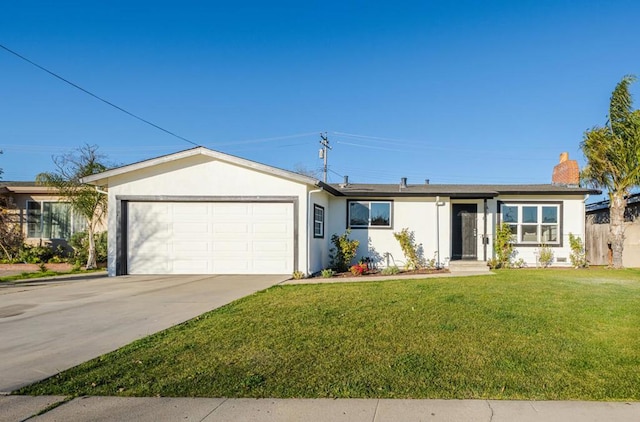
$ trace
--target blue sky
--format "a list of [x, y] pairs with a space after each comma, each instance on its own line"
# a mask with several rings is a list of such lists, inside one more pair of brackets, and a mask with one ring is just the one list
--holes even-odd
[[[353, 182], [394, 183], [407, 176], [410, 183], [421, 183], [428, 178], [433, 183], [547, 183], [562, 150], [584, 163], [579, 147], [585, 129], [605, 123], [610, 93], [624, 74], [639, 73], [640, 3], [633, 1], [467, 1], [373, 2], [369, 1], [155, 2], [32, 2], [3, 2], [0, 15], [0, 43], [105, 99], [199, 145], [286, 169], [320, 169], [319, 132], [327, 132], [331, 144], [329, 181], [338, 182], [347, 174]], [[95, 144], [115, 164], [126, 164], [194, 146], [149, 126], [77, 90], [0, 49], [0, 164], [3, 180], [32, 180], [38, 172], [53, 170], [52, 157], [86, 144]], [[640, 83], [632, 86], [632, 94], [640, 92]]]

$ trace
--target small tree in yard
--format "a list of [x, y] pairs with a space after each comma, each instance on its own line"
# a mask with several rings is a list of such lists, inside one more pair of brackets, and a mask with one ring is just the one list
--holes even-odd
[[97, 226], [103, 221], [107, 208], [107, 196], [97, 191], [94, 186], [86, 185], [80, 182], [81, 178], [108, 170], [107, 165], [103, 163], [104, 157], [97, 152], [98, 146], [84, 145], [73, 152], [52, 158], [57, 168], [55, 172], [40, 173], [36, 178], [36, 183], [56, 188], [64, 199], [70, 203], [72, 209], [84, 218], [87, 225], [86, 229], [89, 243], [86, 269], [92, 269], [97, 267], [96, 256], [95, 234]]
[[629, 92], [629, 85], [636, 80], [634, 76], [625, 76], [616, 86], [610, 99], [609, 116], [607, 124], [603, 127], [595, 127], [585, 133], [581, 148], [588, 163], [581, 174], [581, 179], [588, 184], [608, 191], [610, 220], [609, 240], [612, 251], [612, 268], [623, 268], [622, 260], [624, 237], [624, 214], [627, 203], [627, 197], [631, 189], [640, 185], [640, 110], [632, 110], [632, 98]]
[[509, 224], [503, 222], [497, 227], [494, 242], [494, 250], [496, 254], [495, 263], [494, 267], [501, 268], [508, 268], [512, 266], [513, 250], [512, 238], [513, 236]]

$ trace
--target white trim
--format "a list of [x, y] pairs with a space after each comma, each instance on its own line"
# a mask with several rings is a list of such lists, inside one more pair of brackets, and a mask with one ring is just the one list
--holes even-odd
[[315, 185], [319, 182], [316, 179], [296, 173], [241, 158], [216, 151], [203, 147], [198, 147], [191, 149], [143, 161], [117, 168], [93, 175], [87, 176], [81, 179], [81, 182], [96, 185], [104, 185], [108, 178], [174, 161], [199, 155], [207, 156], [217, 160], [223, 161], [243, 167], [274, 175], [305, 184]]

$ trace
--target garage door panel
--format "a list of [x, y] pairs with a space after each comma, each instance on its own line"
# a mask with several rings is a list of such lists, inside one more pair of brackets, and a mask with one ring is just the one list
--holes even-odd
[[229, 222], [225, 223], [219, 222], [215, 222], [217, 223], [213, 223], [213, 232], [220, 234], [231, 234], [235, 235], [244, 234], [248, 234], [250, 230], [246, 223], [235, 223]]
[[188, 254], [195, 254], [199, 253], [207, 255], [210, 251], [210, 246], [208, 242], [202, 241], [173, 241], [173, 251], [175, 254], [179, 254], [183, 255]]
[[173, 263], [172, 273], [177, 274], [208, 274], [210, 271], [209, 263], [208, 260], [199, 261], [191, 260], [185, 260], [175, 259]]
[[198, 233], [207, 232], [209, 231], [209, 224], [206, 222], [173, 222], [172, 225], [172, 230], [175, 237], [180, 235], [187, 236]]
[[249, 252], [250, 248], [248, 242], [244, 241], [244, 242], [233, 241], [221, 242], [215, 241], [217, 242], [213, 242], [213, 249], [212, 249], [216, 256], [223, 256], [225, 255], [230, 256], [236, 253], [244, 253]]
[[258, 274], [262, 273], [287, 274], [293, 272], [293, 236], [294, 232], [292, 203], [212, 203], [130, 202], [129, 206], [128, 239], [128, 270], [130, 274]]
[[241, 204], [225, 203], [221, 203], [213, 209], [213, 214], [218, 217], [225, 216], [232, 216], [247, 215], [249, 212], [249, 207], [253, 204]]

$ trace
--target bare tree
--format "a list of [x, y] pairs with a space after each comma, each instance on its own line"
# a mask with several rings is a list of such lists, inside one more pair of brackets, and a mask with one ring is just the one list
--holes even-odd
[[103, 220], [106, 214], [107, 206], [107, 196], [99, 192], [92, 186], [80, 183], [81, 178], [108, 170], [104, 155], [98, 153], [98, 146], [85, 144], [72, 152], [59, 156], [54, 156], [53, 160], [57, 171], [41, 173], [36, 177], [36, 183], [56, 188], [64, 199], [70, 203], [72, 209], [86, 220], [89, 245], [86, 269], [97, 268], [96, 258], [95, 233], [98, 226]]

